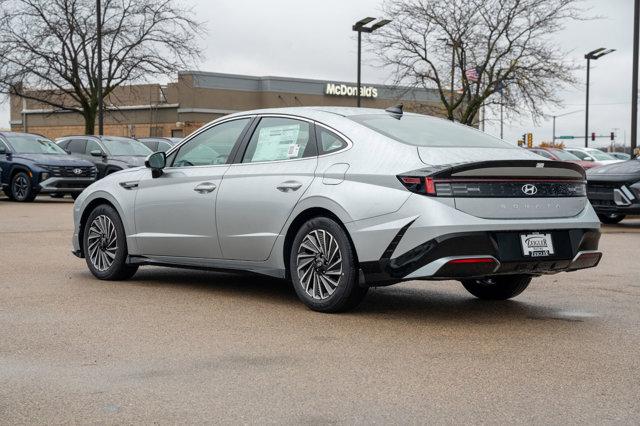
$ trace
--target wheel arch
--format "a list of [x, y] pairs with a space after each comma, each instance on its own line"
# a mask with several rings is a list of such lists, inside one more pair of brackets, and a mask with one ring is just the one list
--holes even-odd
[[81, 252], [84, 254], [84, 232], [86, 221], [89, 216], [94, 209], [98, 206], [103, 204], [108, 205], [115, 209], [119, 216], [126, 230], [125, 222], [122, 219], [122, 212], [118, 205], [111, 200], [106, 197], [101, 195], [97, 195], [97, 196], [93, 198], [84, 205], [82, 212], [80, 216], [78, 232], [78, 241]]
[[352, 247], [355, 258], [356, 264], [358, 264], [358, 257], [356, 248], [343, 220], [337, 214], [325, 207], [310, 207], [299, 212], [291, 222], [288, 227], [285, 235], [282, 252], [286, 279], [290, 279], [290, 275], [288, 266], [290, 254], [292, 249], [293, 242], [298, 231], [303, 224], [309, 220], [316, 217], [327, 217], [335, 221], [344, 231]]

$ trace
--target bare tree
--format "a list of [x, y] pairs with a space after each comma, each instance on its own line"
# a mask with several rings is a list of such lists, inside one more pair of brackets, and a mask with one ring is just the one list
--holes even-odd
[[387, 0], [383, 8], [387, 16], [393, 18], [393, 23], [382, 29], [375, 38], [376, 50], [384, 65], [393, 68], [395, 83], [437, 89], [449, 119], [469, 124], [474, 123], [483, 104], [491, 109], [502, 102], [510, 114], [519, 114], [524, 110], [530, 112], [534, 119], [542, 117], [542, 107], [546, 104], [559, 105], [557, 95], [559, 86], [575, 83], [573, 72], [576, 67], [550, 37], [559, 32], [566, 21], [583, 19], [583, 10], [578, 7], [580, 0]]
[[[98, 84], [96, 0], [0, 0], [0, 93], [11, 94], [44, 104], [56, 110], [65, 110], [80, 113], [84, 117], [86, 134], [93, 134], [98, 108]], [[119, 86], [154, 76], [171, 74], [190, 65], [199, 59], [199, 47], [196, 39], [202, 32], [201, 24], [194, 19], [192, 11], [176, 5], [174, 0], [102, 0], [102, 47], [103, 97], [107, 97]]]

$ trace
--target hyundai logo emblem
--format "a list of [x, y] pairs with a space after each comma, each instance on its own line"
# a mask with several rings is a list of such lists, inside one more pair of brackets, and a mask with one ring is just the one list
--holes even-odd
[[524, 184], [521, 189], [524, 194], [530, 196], [531, 196], [535, 195], [538, 191], [537, 187], [535, 185], [529, 184]]
[[79, 175], [83, 173], [82, 169], [78, 168], [74, 168], [76, 169], [73, 169], [73, 173], [77, 175]]

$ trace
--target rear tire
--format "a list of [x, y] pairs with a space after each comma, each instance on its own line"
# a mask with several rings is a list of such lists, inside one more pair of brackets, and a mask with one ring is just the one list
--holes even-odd
[[612, 213], [608, 214], [598, 214], [598, 216], [601, 222], [605, 224], [616, 224], [622, 221], [626, 216], [627, 215], [621, 214]]
[[326, 217], [316, 217], [305, 222], [298, 231], [294, 239], [289, 259], [289, 272], [296, 292], [301, 301], [311, 309], [316, 311], [328, 313], [346, 311], [356, 307], [364, 298], [369, 288], [359, 286], [356, 256], [348, 236], [341, 226], [333, 220]]
[[10, 198], [18, 202], [30, 202], [34, 200], [38, 192], [32, 188], [32, 181], [30, 177], [26, 172], [21, 171], [16, 173], [11, 180], [11, 184], [10, 188], [11, 194]]
[[138, 265], [130, 265], [125, 262], [128, 255], [125, 230], [117, 211], [111, 205], [101, 204], [94, 208], [87, 219], [83, 231], [83, 247], [87, 266], [94, 276], [102, 280], [124, 280], [132, 277], [138, 269]]
[[467, 291], [478, 298], [486, 300], [506, 300], [519, 295], [526, 289], [532, 280], [532, 276], [520, 275], [509, 275], [505, 276], [486, 277], [478, 279], [462, 280], [461, 283]]

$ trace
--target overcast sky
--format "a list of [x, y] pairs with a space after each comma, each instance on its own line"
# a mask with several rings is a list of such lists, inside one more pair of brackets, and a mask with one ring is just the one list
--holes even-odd
[[[356, 45], [351, 28], [352, 23], [365, 16], [380, 17], [380, 0], [325, 0], [321, 1], [273, 0], [266, 2], [251, 0], [183, 0], [188, 4], [193, 4], [199, 19], [205, 21], [208, 32], [202, 43], [205, 58], [198, 68], [202, 70], [243, 74], [300, 77], [327, 80], [355, 80], [356, 66]], [[616, 52], [592, 63], [590, 130], [600, 134], [607, 134], [617, 127], [620, 141], [630, 137], [630, 99], [632, 54], [633, 4], [632, 0], [588, 0], [583, 4], [591, 9], [590, 14], [604, 17], [596, 21], [569, 23], [565, 31], [558, 35], [557, 43], [569, 50], [572, 57], [581, 64], [585, 63], [583, 56], [587, 51], [600, 47], [616, 48]], [[562, 90], [565, 107], [557, 110], [547, 110], [549, 114], [583, 110], [578, 113], [557, 119], [557, 135], [582, 135], [584, 131], [584, 69], [578, 75], [582, 84], [578, 87]], [[519, 122], [505, 122], [505, 139], [514, 142], [522, 133], [532, 131], [537, 141], [551, 139], [551, 119], [535, 127], [530, 118], [525, 116]], [[367, 83], [384, 83], [390, 81], [389, 71], [375, 67], [375, 57], [369, 53], [364, 55], [363, 81]], [[6, 102], [0, 106], [0, 127], [8, 127], [8, 107]], [[499, 125], [487, 125], [487, 132], [499, 135]]]

